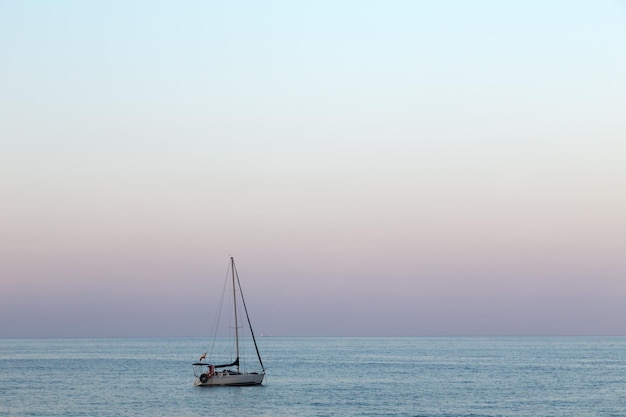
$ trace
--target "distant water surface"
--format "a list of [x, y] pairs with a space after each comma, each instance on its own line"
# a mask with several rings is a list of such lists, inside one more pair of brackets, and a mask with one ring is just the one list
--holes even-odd
[[244, 416], [413, 416], [428, 417], [473, 416], [626, 416], [626, 337], [495, 338], [289, 338], [265, 337], [258, 340], [267, 373], [265, 384], [259, 387], [194, 387], [191, 365], [207, 348], [207, 342], [199, 339], [0, 339], [0, 416], [163, 416], [190, 417], [223, 415]]

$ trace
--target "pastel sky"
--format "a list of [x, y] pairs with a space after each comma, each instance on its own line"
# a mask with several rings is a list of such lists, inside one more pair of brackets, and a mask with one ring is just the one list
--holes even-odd
[[626, 3], [622, 1], [280, 1], [53, 1], [3, 0], [0, 11], [0, 337], [145, 336], [206, 336], [231, 255], [235, 256], [254, 326], [259, 333], [284, 336], [557, 335], [626, 335]]

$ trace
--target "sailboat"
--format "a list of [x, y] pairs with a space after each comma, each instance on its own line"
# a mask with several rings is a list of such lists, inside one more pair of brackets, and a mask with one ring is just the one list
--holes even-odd
[[[233, 295], [232, 299], [234, 319], [233, 325], [234, 329], [234, 361], [232, 357], [227, 363], [222, 359], [222, 363], [214, 362], [213, 352], [207, 357], [208, 351], [203, 354], [198, 361], [192, 364], [195, 378], [194, 386], [240, 386], [261, 385], [265, 375], [265, 371], [248, 313], [233, 256], [230, 257], [229, 274]], [[243, 360], [240, 360], [240, 353], [241, 343], [244, 339], [242, 333], [244, 328], [241, 322], [243, 321], [238, 306], [243, 309], [260, 368], [254, 372], [249, 372], [245, 369]]]

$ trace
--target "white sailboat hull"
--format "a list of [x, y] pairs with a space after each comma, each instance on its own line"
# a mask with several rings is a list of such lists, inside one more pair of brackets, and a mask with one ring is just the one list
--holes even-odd
[[193, 385], [198, 386], [243, 386], [258, 385], [262, 384], [265, 374], [264, 372], [256, 373], [222, 374], [224, 373], [217, 372], [212, 376], [205, 381], [207, 382], [203, 382], [197, 377]]

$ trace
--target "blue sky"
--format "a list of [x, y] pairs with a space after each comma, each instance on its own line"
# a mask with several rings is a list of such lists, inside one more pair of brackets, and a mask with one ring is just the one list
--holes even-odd
[[5, 1], [0, 4], [0, 144], [0, 315], [0, 336], [198, 336], [197, 318], [213, 312], [202, 308], [207, 292], [220, 287], [230, 254], [236, 257], [259, 332], [281, 335], [626, 334], [624, 322], [626, 205], [626, 125], [623, 115], [626, 104], [626, 2], [347, 1], [337, 2], [153, 2]]

